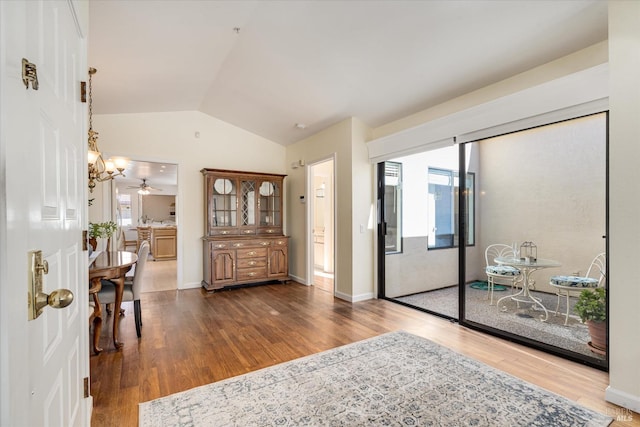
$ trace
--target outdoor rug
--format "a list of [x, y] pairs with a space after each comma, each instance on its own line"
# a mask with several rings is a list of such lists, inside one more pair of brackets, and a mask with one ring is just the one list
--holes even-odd
[[571, 401], [457, 353], [421, 337], [399, 331], [355, 343], [140, 404], [139, 427], [162, 426], [477, 426], [571, 426], [608, 426], [611, 418], [580, 406]]

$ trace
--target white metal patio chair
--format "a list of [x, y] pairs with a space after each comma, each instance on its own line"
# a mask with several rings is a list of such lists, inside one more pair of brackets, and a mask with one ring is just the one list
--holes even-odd
[[606, 260], [605, 253], [599, 253], [592, 261], [585, 275], [586, 276], [567, 276], [559, 275], [550, 277], [550, 285], [556, 289], [557, 299], [557, 304], [555, 314], [556, 316], [559, 310], [560, 302], [562, 296], [566, 296], [566, 309], [564, 326], [568, 324], [570, 305], [570, 299], [571, 293], [578, 293], [587, 288], [595, 288], [603, 286], [606, 278]]
[[492, 244], [487, 247], [485, 251], [485, 259], [486, 265], [485, 270], [488, 280], [488, 293], [487, 297], [490, 301], [490, 305], [493, 305], [493, 296], [494, 288], [496, 284], [511, 286], [512, 290], [516, 287], [518, 282], [522, 281], [522, 276], [520, 270], [513, 266], [501, 265], [497, 265], [494, 261], [495, 258], [502, 257], [513, 258], [515, 255], [513, 248], [505, 244]]

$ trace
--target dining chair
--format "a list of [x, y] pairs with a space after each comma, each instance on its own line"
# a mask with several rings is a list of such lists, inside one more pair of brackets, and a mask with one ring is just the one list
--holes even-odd
[[570, 299], [571, 293], [578, 293], [587, 288], [597, 288], [603, 286], [606, 278], [606, 258], [605, 253], [600, 253], [594, 258], [589, 266], [585, 276], [572, 276], [558, 275], [550, 277], [550, 285], [556, 289], [557, 303], [555, 314], [556, 316], [559, 310], [561, 297], [566, 296], [565, 327], [568, 323], [570, 304]]
[[90, 327], [93, 326], [93, 332], [92, 345], [95, 354], [99, 354], [102, 350], [99, 345], [102, 323], [102, 315], [101, 304], [99, 300], [98, 293], [101, 286], [100, 281], [92, 281], [89, 291], [89, 321]]
[[141, 244], [145, 241], [151, 243], [151, 227], [149, 226], [138, 226], [137, 229], [137, 249], [139, 250]]
[[513, 290], [522, 279], [521, 271], [516, 267], [504, 265], [496, 265], [494, 258], [503, 257], [511, 258], [515, 257], [514, 249], [510, 246], [505, 244], [492, 244], [487, 247], [485, 251], [485, 261], [486, 265], [485, 270], [488, 280], [488, 293], [487, 298], [490, 299], [490, 305], [493, 305], [493, 294], [495, 285], [510, 285]]
[[117, 243], [117, 249], [125, 251], [130, 247], [134, 247], [138, 251], [138, 244], [137, 239], [127, 239], [127, 230], [123, 227], [119, 227]]
[[[132, 278], [126, 276], [125, 281], [122, 301], [133, 301], [134, 305], [134, 313], [137, 337], [141, 337], [141, 329], [142, 325], [140, 299], [142, 280], [145, 267], [149, 253], [149, 241], [143, 241], [138, 252], [138, 260], [135, 265], [134, 273]], [[113, 304], [115, 301], [115, 285], [111, 282], [107, 280], [103, 280], [101, 290], [97, 293], [101, 304]], [[120, 313], [114, 313], [114, 315], [120, 315]]]

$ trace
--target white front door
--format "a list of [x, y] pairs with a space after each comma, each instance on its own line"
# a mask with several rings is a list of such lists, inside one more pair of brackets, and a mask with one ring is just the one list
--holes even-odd
[[[87, 79], [86, 38], [87, 23], [86, 2], [52, 0], [0, 1], [0, 93], [2, 101], [0, 119], [0, 188], [3, 195], [0, 223], [1, 242], [0, 253], [0, 363], [2, 382], [0, 390], [0, 426], [83, 426], [89, 423], [90, 399], [86, 399], [83, 386], [88, 374], [88, 312], [87, 255], [82, 246], [82, 229], [86, 228], [86, 104], [81, 103], [80, 82]], [[58, 309], [46, 307], [38, 318], [28, 321], [27, 298], [29, 280], [28, 269], [28, 252], [41, 249], [43, 258], [48, 262], [48, 272], [43, 279], [43, 291], [48, 294], [57, 289], [66, 288], [74, 293], [74, 301], [69, 307]], [[26, 89], [22, 79], [22, 58], [37, 66], [38, 90], [31, 85]]]

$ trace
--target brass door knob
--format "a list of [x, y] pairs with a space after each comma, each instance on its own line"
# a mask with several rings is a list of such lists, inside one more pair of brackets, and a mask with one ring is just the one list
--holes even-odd
[[58, 289], [53, 291], [48, 295], [43, 292], [36, 294], [35, 308], [37, 313], [41, 313], [43, 308], [48, 305], [53, 308], [58, 308], [58, 309], [66, 307], [72, 303], [74, 298], [73, 294], [70, 290], [66, 289]]
[[28, 319], [33, 320], [40, 316], [47, 305], [57, 309], [69, 306], [73, 302], [74, 298], [72, 291], [65, 289], [58, 289], [53, 291], [48, 295], [43, 290], [43, 276], [49, 273], [49, 263], [44, 259], [40, 250], [29, 251], [28, 312]]
[[48, 296], [47, 303], [48, 305], [54, 308], [62, 308], [66, 307], [72, 303], [74, 298], [73, 292], [68, 289], [59, 289], [54, 291]]

